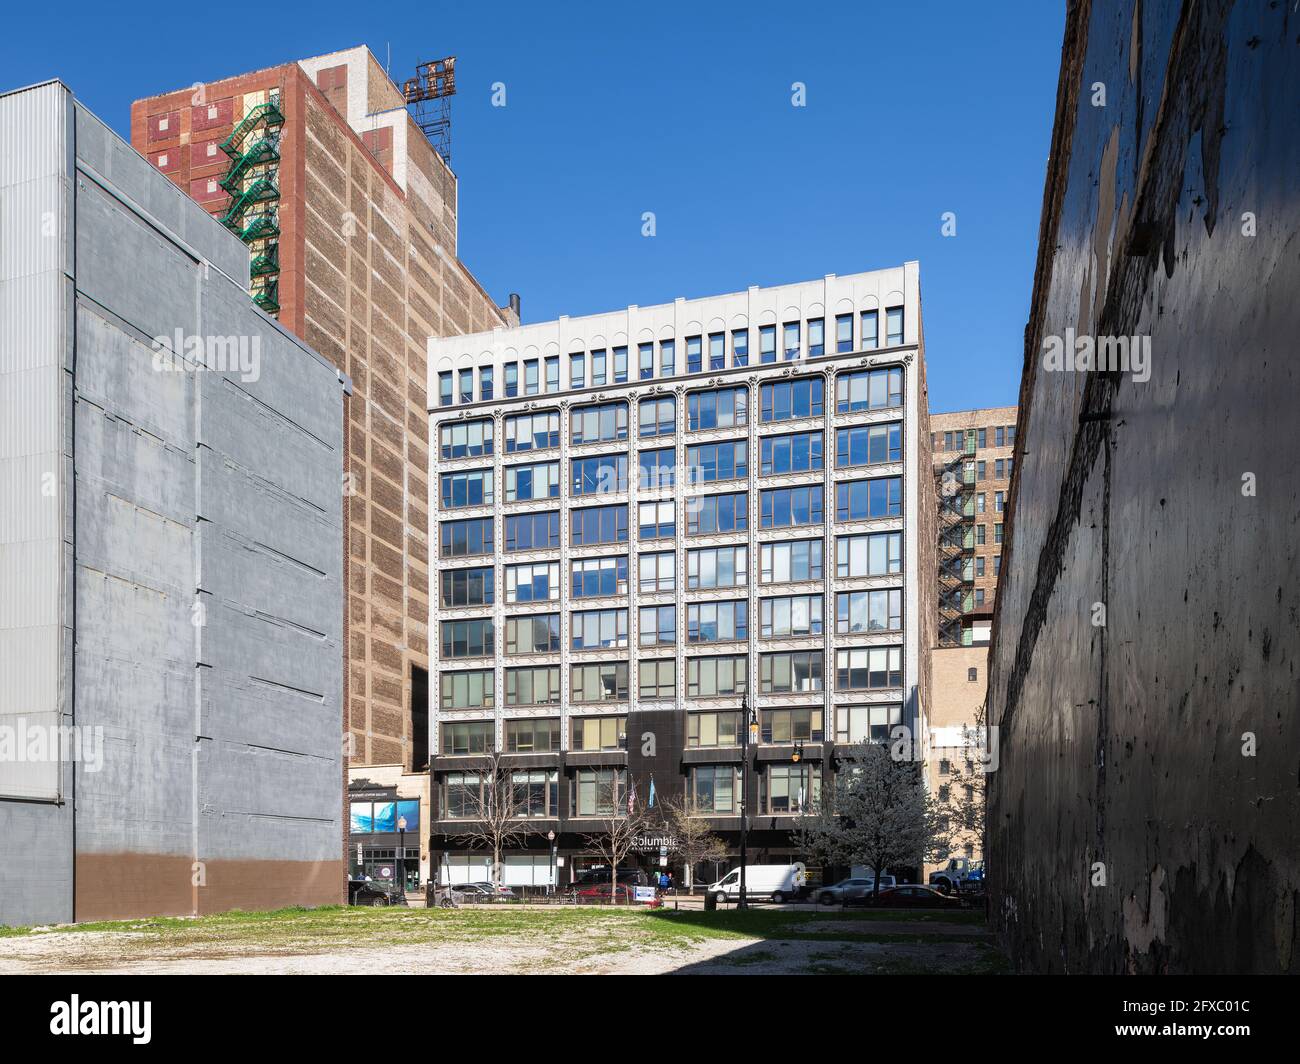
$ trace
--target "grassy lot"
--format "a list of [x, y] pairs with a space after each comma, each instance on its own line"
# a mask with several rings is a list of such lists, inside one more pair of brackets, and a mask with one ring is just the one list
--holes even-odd
[[852, 912], [770, 909], [717, 911], [501, 906], [449, 910], [348, 908], [290, 909], [259, 913], [235, 912], [197, 918], [163, 918], [33, 929], [0, 929], [0, 971], [361, 971], [385, 957], [414, 971], [633, 972], [793, 972], [852, 973], [931, 971], [965, 973], [1005, 971], [1005, 963], [977, 913]]

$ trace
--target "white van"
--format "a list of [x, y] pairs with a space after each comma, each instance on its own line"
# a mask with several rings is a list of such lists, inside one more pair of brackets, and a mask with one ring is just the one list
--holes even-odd
[[[784, 865], [746, 865], [746, 898], [755, 899], [766, 898], [776, 903], [794, 899], [802, 893], [806, 883], [806, 868], [802, 862]], [[707, 888], [708, 894], [714, 896], [719, 903], [729, 900], [738, 900], [740, 891], [740, 869], [736, 868]]]

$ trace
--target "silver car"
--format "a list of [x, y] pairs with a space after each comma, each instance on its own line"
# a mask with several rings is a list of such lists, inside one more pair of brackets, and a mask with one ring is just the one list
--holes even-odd
[[[870, 878], [848, 878], [817, 890], [817, 900], [821, 905], [850, 904], [862, 901], [864, 897], [871, 896], [875, 887], [875, 881]], [[879, 889], [884, 890], [896, 885], [895, 876], [881, 876]]]

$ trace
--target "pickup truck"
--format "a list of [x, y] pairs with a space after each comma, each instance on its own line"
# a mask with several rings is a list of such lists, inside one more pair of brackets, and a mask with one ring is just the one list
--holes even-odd
[[984, 862], [971, 860], [964, 857], [954, 857], [949, 859], [946, 867], [930, 874], [928, 882], [930, 886], [946, 894], [970, 893], [982, 890], [984, 885]]

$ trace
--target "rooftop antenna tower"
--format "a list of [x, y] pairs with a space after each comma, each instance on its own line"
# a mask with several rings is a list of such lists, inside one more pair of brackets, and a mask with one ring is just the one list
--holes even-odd
[[441, 59], [420, 63], [415, 77], [408, 79], [403, 86], [403, 94], [408, 108], [414, 120], [449, 167], [451, 160], [451, 98], [455, 93], [455, 55]]

